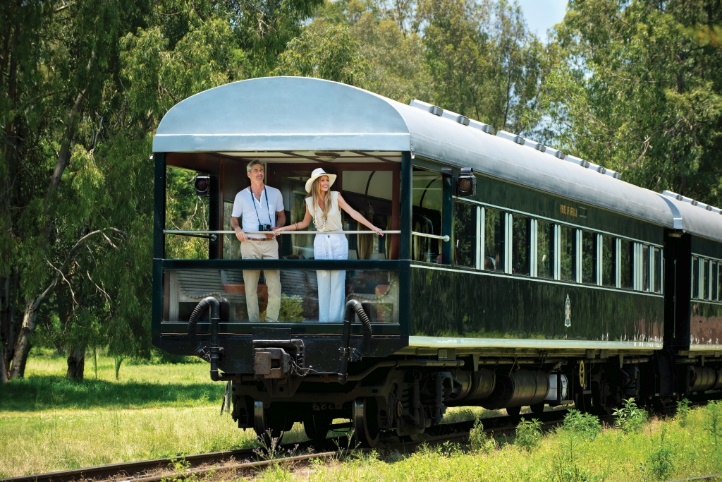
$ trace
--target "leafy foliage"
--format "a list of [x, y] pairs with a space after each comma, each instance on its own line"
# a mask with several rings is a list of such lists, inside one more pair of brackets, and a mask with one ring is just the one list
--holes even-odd
[[677, 401], [676, 418], [682, 427], [686, 426], [690, 411], [690, 402], [687, 398]]
[[479, 418], [477, 417], [474, 422], [472, 429], [470, 430], [469, 437], [470, 448], [472, 452], [489, 453], [498, 447], [493, 437], [488, 435], [484, 430], [483, 424]]
[[591, 414], [582, 412], [575, 409], [570, 409], [564, 419], [563, 430], [569, 433], [587, 440], [592, 440], [601, 433], [601, 425], [598, 418]]
[[615, 422], [615, 427], [622, 429], [623, 432], [628, 433], [639, 432], [647, 422], [648, 418], [647, 412], [636, 405], [633, 398], [624, 400], [624, 406], [614, 410]]
[[715, 45], [712, 26], [718, 24], [722, 18], [720, 6], [703, 8], [699, 2], [684, 0], [661, 2], [602, 0], [570, 1], [567, 14], [557, 33], [554, 55], [560, 60], [545, 86], [550, 115], [555, 121], [560, 141], [582, 156], [624, 173], [628, 181], [656, 190], [669, 189], [708, 203], [720, 204], [720, 166], [714, 153], [720, 149], [719, 129], [722, 119], [720, 88], [722, 51]]
[[665, 443], [665, 431], [663, 428], [660, 439], [660, 444], [656, 451], [651, 453], [648, 458], [648, 466], [643, 468], [649, 471], [656, 480], [667, 480], [669, 476], [674, 468], [674, 460], [673, 451]]
[[538, 445], [542, 437], [542, 423], [536, 419], [530, 420], [523, 420], [517, 425], [516, 432], [515, 443], [524, 449], [529, 451]]

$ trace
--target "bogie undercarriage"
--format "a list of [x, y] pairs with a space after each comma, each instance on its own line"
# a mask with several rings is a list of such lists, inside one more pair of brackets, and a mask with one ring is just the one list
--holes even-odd
[[351, 373], [343, 385], [332, 378], [337, 374], [299, 376], [295, 373], [279, 379], [243, 376], [230, 377], [234, 404], [233, 417], [241, 428], [254, 428], [259, 435], [271, 433], [275, 436], [290, 429], [296, 421], [302, 423], [310, 439], [324, 439], [336, 420], [348, 420], [344, 427], [352, 427], [357, 438], [364, 445], [375, 446], [385, 433], [401, 437], [416, 437], [440, 422], [449, 406], [480, 406], [489, 410], [504, 409], [511, 415], [518, 415], [523, 407], [530, 407], [531, 413], [540, 413], [548, 406], [572, 405], [579, 410], [599, 415], [610, 414], [632, 397], [638, 405], [652, 409], [672, 405], [684, 396], [696, 393], [722, 390], [722, 366], [718, 359], [704, 365], [702, 359], [690, 358], [681, 363], [669, 355], [591, 360], [571, 358], [540, 362], [496, 359], [493, 365], [471, 364], [472, 357], [437, 367], [429, 360], [400, 359], [380, 362], [364, 369], [361, 379]]

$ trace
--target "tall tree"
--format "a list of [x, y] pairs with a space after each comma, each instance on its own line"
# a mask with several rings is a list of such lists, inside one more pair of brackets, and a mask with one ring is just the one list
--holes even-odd
[[333, 24], [318, 18], [310, 24], [299, 37], [289, 42], [288, 49], [280, 56], [278, 66], [273, 72], [277, 75], [293, 75], [323, 78], [353, 85], [363, 82], [367, 67], [359, 53], [358, 43], [350, 36], [348, 26], [340, 24]]
[[268, 75], [276, 66], [280, 54], [285, 51], [287, 44], [301, 34], [303, 24], [310, 20], [316, 8], [323, 4], [323, 0], [223, 0], [219, 3], [224, 4], [230, 11], [235, 26], [234, 30], [239, 41], [238, 45], [249, 54], [249, 77], [258, 77]]
[[623, 172], [628, 181], [657, 190], [670, 189], [702, 201], [719, 205], [722, 200], [722, 168], [717, 154], [722, 146], [721, 130], [722, 126], [722, 50], [711, 35], [722, 20], [722, 4], [716, 0], [674, 0], [663, 2], [644, 0], [572, 0], [557, 34], [557, 43], [560, 62], [547, 87], [553, 119], [567, 145], [574, 145], [581, 156]]
[[529, 32], [518, 5], [505, 1], [477, 0], [456, 0], [445, 2], [436, 2], [432, 0], [419, 0], [415, 25], [422, 34], [435, 90], [435, 102], [441, 106], [490, 124], [497, 128], [520, 133], [531, 131], [540, 119], [537, 103], [539, 91], [546, 66], [543, 47], [537, 38]]
[[77, 265], [78, 256], [91, 244], [101, 244], [111, 241], [106, 226], [95, 227], [100, 215], [93, 211], [99, 193], [92, 189], [97, 172], [93, 154], [104, 133], [102, 92], [117, 73], [117, 41], [119, 33], [142, 21], [145, 2], [108, 1], [100, 3], [88, 1], [73, 2], [15, 1], [4, 11], [3, 72], [3, 87], [9, 94], [7, 116], [3, 118], [3, 165], [7, 167], [7, 200], [3, 212], [3, 230], [11, 240], [12, 253], [2, 252], [3, 285], [7, 287], [1, 320], [4, 351], [4, 378], [22, 377], [38, 315], [50, 316], [41, 309], [52, 299], [56, 311], [63, 306], [77, 307], [77, 300], [85, 295], [86, 285], [75, 281], [88, 276]]
[[360, 53], [368, 67], [363, 80], [358, 86], [405, 103], [415, 98], [426, 100], [431, 98], [432, 86], [430, 71], [425, 60], [425, 52], [422, 38], [412, 28], [412, 13], [415, 3], [405, 0], [393, 3], [351, 0], [347, 2], [335, 2], [328, 5], [343, 9], [339, 20], [349, 25], [350, 33], [360, 47]]

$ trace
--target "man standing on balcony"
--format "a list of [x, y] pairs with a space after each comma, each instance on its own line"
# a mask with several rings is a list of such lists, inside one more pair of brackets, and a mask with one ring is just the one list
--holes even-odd
[[[249, 187], [237, 193], [234, 202], [231, 220], [231, 226], [241, 244], [241, 258], [246, 259], [279, 259], [279, 245], [273, 234], [273, 228], [284, 226], [286, 221], [281, 190], [264, 185], [264, 165], [258, 160], [252, 160], [246, 167], [248, 177], [251, 183]], [[278, 321], [281, 297], [280, 270], [263, 270], [268, 288], [268, 303], [266, 313], [266, 321]], [[249, 321], [254, 322], [260, 321], [257, 288], [261, 270], [243, 270], [243, 275], [247, 309]], [[238, 224], [241, 217], [242, 225]]]

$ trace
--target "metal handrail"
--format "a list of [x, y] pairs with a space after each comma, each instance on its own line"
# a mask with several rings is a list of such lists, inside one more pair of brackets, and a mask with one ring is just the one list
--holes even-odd
[[437, 235], [412, 231], [412, 235], [414, 236], [423, 237], [442, 240], [446, 242], [450, 241], [450, 237], [447, 235]]
[[[216, 231], [208, 230], [164, 230], [163, 234], [180, 234], [187, 235], [210, 234], [235, 234], [235, 231], [229, 230], [220, 230]], [[376, 234], [372, 231], [368, 230], [359, 230], [337, 231], [329, 232], [300, 230], [298, 231], [285, 231], [278, 234], [326, 234], [330, 233], [337, 234], [343, 233], [344, 234]], [[265, 231], [243, 231], [247, 234], [259, 234], [264, 235], [273, 232]], [[400, 234], [401, 230], [383, 230], [382, 233], [387, 234]]]
[[[174, 234], [196, 236], [201, 235], [235, 234], [235, 231], [229, 230], [163, 230], [163, 234]], [[448, 242], [451, 238], [447, 235], [437, 235], [412, 231], [412, 236], [424, 237], [434, 239], [439, 239]], [[298, 230], [300, 231], [284, 231], [278, 234], [301, 234], [305, 235], [329, 233], [321, 231]], [[369, 230], [348, 230], [346, 231], [336, 231], [332, 233], [355, 234], [375, 234]], [[400, 234], [401, 230], [381, 230], [385, 234]], [[268, 231], [243, 231], [247, 234], [268, 234]]]

